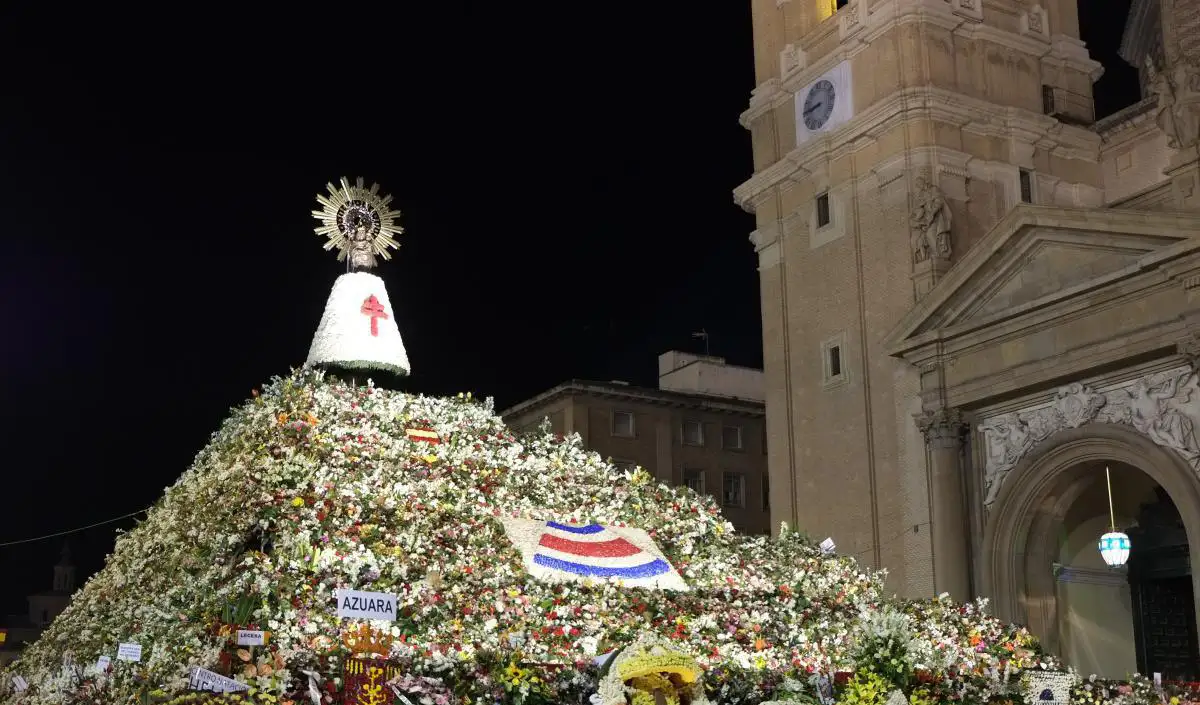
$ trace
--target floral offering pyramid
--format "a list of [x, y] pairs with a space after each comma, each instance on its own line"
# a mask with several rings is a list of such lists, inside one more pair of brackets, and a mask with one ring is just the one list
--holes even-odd
[[[884, 594], [883, 578], [784, 529], [776, 538], [738, 535], [709, 497], [659, 483], [644, 470], [619, 470], [572, 437], [512, 433], [485, 403], [468, 396], [433, 398], [341, 381], [326, 369], [409, 369], [381, 281], [363, 271], [396, 244], [385, 197], [345, 180], [322, 200], [320, 231], [351, 265], [353, 283], [334, 290], [306, 367], [274, 380], [233, 413], [137, 528], [120, 536], [105, 565], [20, 660], [0, 673], [0, 700], [17, 703], [259, 702], [297, 705], [413, 703], [688, 703], [839, 702], [868, 704], [1033, 699], [1063, 703], [1085, 685], [1044, 655], [1028, 632], [985, 615], [982, 604], [895, 601]], [[1111, 697], [1152, 698], [1143, 680]], [[391, 344], [366, 343], [387, 331]]]

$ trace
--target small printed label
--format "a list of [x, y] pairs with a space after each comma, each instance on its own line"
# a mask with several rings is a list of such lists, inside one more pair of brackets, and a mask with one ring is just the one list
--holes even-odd
[[102, 671], [106, 671], [111, 664], [112, 659], [108, 655], [100, 656], [96, 664], [97, 670]]
[[25, 692], [28, 688], [28, 683], [23, 677], [18, 675], [13, 677], [12, 680], [14, 687], [17, 692]]
[[397, 597], [391, 594], [350, 590], [339, 590], [334, 593], [337, 601], [337, 617], [344, 618], [382, 620], [395, 621]]
[[136, 662], [140, 662], [142, 657], [142, 646], [137, 643], [122, 643], [118, 645], [117, 659], [123, 661]]
[[238, 630], [237, 635], [237, 644], [241, 646], [263, 646], [266, 642], [265, 632], [261, 630]]

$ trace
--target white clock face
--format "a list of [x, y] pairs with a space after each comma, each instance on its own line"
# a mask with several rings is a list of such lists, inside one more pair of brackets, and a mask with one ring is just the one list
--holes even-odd
[[814, 84], [809, 90], [803, 104], [803, 112], [802, 117], [804, 125], [811, 131], [820, 130], [828, 121], [834, 108], [836, 97], [836, 92], [834, 84], [825, 78]]

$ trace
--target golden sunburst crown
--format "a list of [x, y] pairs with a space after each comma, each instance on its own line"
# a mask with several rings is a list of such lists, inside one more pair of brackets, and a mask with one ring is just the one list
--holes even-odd
[[361, 624], [355, 629], [349, 629], [343, 632], [342, 637], [343, 644], [353, 655], [364, 654], [371, 654], [387, 657], [390, 652], [393, 640], [391, 635], [365, 624]]
[[362, 270], [376, 267], [376, 257], [391, 260], [390, 249], [399, 248], [396, 238], [404, 229], [395, 222], [401, 213], [389, 207], [393, 196], [380, 193], [378, 184], [374, 183], [367, 189], [363, 178], [357, 178], [353, 184], [343, 176], [339, 185], [327, 184], [328, 195], [318, 194], [316, 198], [321, 210], [312, 210], [312, 215], [322, 223], [314, 229], [316, 233], [327, 238], [324, 250], [338, 249], [338, 261], [347, 261], [349, 270]]

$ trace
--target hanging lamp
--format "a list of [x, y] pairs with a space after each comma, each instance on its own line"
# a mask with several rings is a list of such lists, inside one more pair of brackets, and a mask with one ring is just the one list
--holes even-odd
[[1110, 524], [1111, 530], [1103, 535], [1099, 541], [1099, 549], [1103, 559], [1108, 566], [1115, 568], [1123, 566], [1129, 558], [1131, 549], [1131, 541], [1127, 534], [1117, 531], [1115, 524], [1115, 514], [1112, 495], [1110, 469], [1106, 466], [1105, 470], [1110, 514]]

